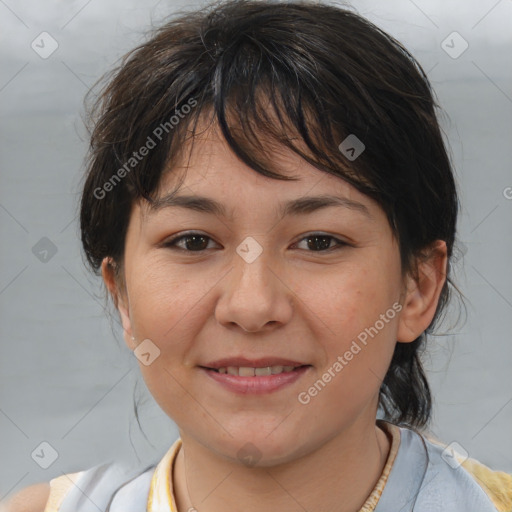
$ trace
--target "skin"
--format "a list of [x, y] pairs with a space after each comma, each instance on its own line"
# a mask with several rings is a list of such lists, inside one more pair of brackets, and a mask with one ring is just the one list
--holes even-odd
[[13, 496], [6, 503], [0, 503], [0, 512], [43, 512], [46, 506], [50, 493], [50, 487], [49, 483], [39, 483], [30, 486], [23, 489]]
[[[396, 342], [410, 343], [430, 325], [445, 278], [447, 257], [445, 242], [436, 241], [428, 259], [420, 263], [418, 279], [402, 276], [399, 249], [383, 210], [377, 203], [340, 179], [316, 169], [285, 148], [272, 154], [279, 170], [301, 179], [287, 182], [261, 176], [237, 159], [214, 128], [196, 136], [194, 147], [179, 194], [198, 194], [220, 201], [232, 215], [226, 217], [174, 207], [150, 215], [146, 203], [134, 203], [126, 239], [122, 284], [116, 281], [107, 257], [102, 264], [103, 278], [120, 312], [127, 346], [132, 350], [148, 338], [160, 349], [160, 354], [149, 366], [139, 362], [141, 373], [156, 402], [178, 426], [183, 444], [174, 467], [174, 490], [179, 512], [194, 507], [201, 512], [239, 511], [280, 511], [341, 512], [359, 510], [379, 479], [389, 451], [389, 440], [375, 422], [380, 385], [390, 362]], [[278, 356], [313, 365], [301, 379], [279, 391], [262, 395], [237, 395], [225, 389], [202, 372], [197, 366], [220, 358], [240, 355], [249, 357]], [[402, 310], [305, 406], [296, 397], [311, 386], [349, 349], [352, 341], [398, 301]], [[371, 218], [352, 208], [328, 207], [311, 213], [279, 218], [277, 204], [306, 195], [334, 194], [366, 205]], [[173, 250], [162, 243], [190, 229], [207, 236], [201, 252]], [[249, 264], [235, 250], [248, 235], [262, 246], [262, 253]], [[348, 243], [337, 250], [322, 251], [305, 239], [312, 231], [332, 236], [330, 247], [336, 246], [335, 238]], [[248, 441], [257, 448], [260, 458], [255, 467], [246, 466], [236, 454]], [[159, 195], [172, 190], [177, 178], [176, 172], [163, 176]], [[192, 249], [201, 244], [188, 240]], [[186, 249], [186, 239], [179, 246]]]

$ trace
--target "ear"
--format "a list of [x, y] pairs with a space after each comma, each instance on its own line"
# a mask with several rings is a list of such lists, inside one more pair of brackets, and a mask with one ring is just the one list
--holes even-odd
[[132, 337], [132, 329], [130, 317], [129, 306], [126, 294], [123, 290], [121, 290], [116, 280], [115, 273], [115, 267], [116, 263], [109, 256], [103, 259], [101, 267], [102, 276], [106, 286], [113, 299], [115, 306], [118, 310], [122, 321], [124, 339], [128, 347], [132, 350], [136, 349], [136, 344]]
[[430, 324], [435, 314], [441, 291], [446, 280], [447, 256], [447, 249], [445, 241], [437, 240], [425, 253], [424, 257], [418, 260], [417, 267], [417, 274], [407, 276], [406, 291], [398, 326], [397, 341], [405, 343], [413, 341], [421, 335]]

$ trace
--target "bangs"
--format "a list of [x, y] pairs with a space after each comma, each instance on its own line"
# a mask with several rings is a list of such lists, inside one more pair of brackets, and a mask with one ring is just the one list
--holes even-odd
[[[343, 179], [382, 204], [383, 189], [371, 184], [365, 154], [358, 158], [357, 162], [349, 161], [339, 149], [340, 143], [351, 134], [363, 140], [365, 135], [354, 121], [369, 114], [358, 112], [361, 103], [350, 89], [334, 91], [322, 79], [309, 71], [314, 65], [310, 57], [298, 50], [292, 59], [280, 59], [272, 49], [244, 34], [240, 41], [235, 41], [215, 57], [214, 62], [201, 79], [192, 73], [193, 83], [188, 83], [185, 76], [178, 77], [169, 76], [159, 83], [153, 82], [153, 89], [147, 93], [155, 100], [145, 99], [147, 105], [152, 105], [133, 126], [144, 126], [146, 131], [133, 130], [119, 153], [122, 160], [149, 137], [158, 138], [157, 145], [128, 178], [128, 185], [135, 199], [141, 197], [153, 203], [163, 175], [173, 172], [175, 167], [185, 160], [186, 148], [190, 148], [189, 159], [198, 130], [216, 125], [232, 151], [243, 163], [262, 175], [279, 180], [295, 180], [296, 178], [284, 175], [274, 163], [273, 153], [287, 148], [318, 169]], [[197, 105], [168, 130], [162, 129], [172, 118], [176, 118], [191, 99]], [[339, 101], [340, 94], [352, 100]]]

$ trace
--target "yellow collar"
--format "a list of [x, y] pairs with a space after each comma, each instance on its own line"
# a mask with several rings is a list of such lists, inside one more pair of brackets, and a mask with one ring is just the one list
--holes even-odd
[[172, 482], [173, 466], [178, 452], [182, 444], [181, 438], [178, 438], [173, 444], [155, 468], [151, 482], [148, 498], [147, 512], [178, 512], [174, 497], [174, 492]]

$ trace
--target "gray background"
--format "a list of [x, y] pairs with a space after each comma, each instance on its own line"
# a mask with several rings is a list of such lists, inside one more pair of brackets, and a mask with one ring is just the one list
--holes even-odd
[[[157, 406], [141, 382], [135, 359], [125, 346], [115, 316], [112, 330], [103, 304], [101, 280], [87, 273], [81, 258], [77, 219], [79, 187], [88, 140], [82, 124], [83, 98], [89, 87], [125, 53], [141, 40], [145, 29], [186, 3], [144, 0], [72, 1], [0, 0], [1, 67], [0, 84], [1, 137], [0, 242], [0, 500], [25, 486], [93, 466], [107, 459], [128, 459], [143, 462], [157, 460], [177, 437], [176, 427]], [[447, 443], [457, 441], [470, 455], [493, 467], [512, 472], [512, 342], [511, 201], [512, 193], [512, 162], [511, 0], [446, 1], [398, 0], [385, 2], [353, 1], [353, 7], [406, 44], [427, 71], [445, 112], [440, 121], [451, 146], [463, 204], [459, 234], [463, 256], [457, 263], [456, 281], [467, 298], [467, 316], [447, 335], [432, 339], [426, 363], [436, 399], [433, 432]], [[30, 45], [45, 30], [58, 42], [58, 50], [43, 60]], [[444, 39], [456, 30], [470, 46], [459, 58], [452, 58], [442, 48]], [[58, 459], [45, 470], [30, 455], [45, 440], [58, 452]], [[139, 432], [132, 409], [134, 385], [145, 399], [141, 422], [148, 439]], [[46, 236], [58, 251], [43, 263], [32, 250]], [[447, 332], [457, 318], [456, 306], [440, 332]], [[461, 49], [462, 40], [452, 39], [452, 53]], [[49, 460], [49, 448], [38, 461]]]

